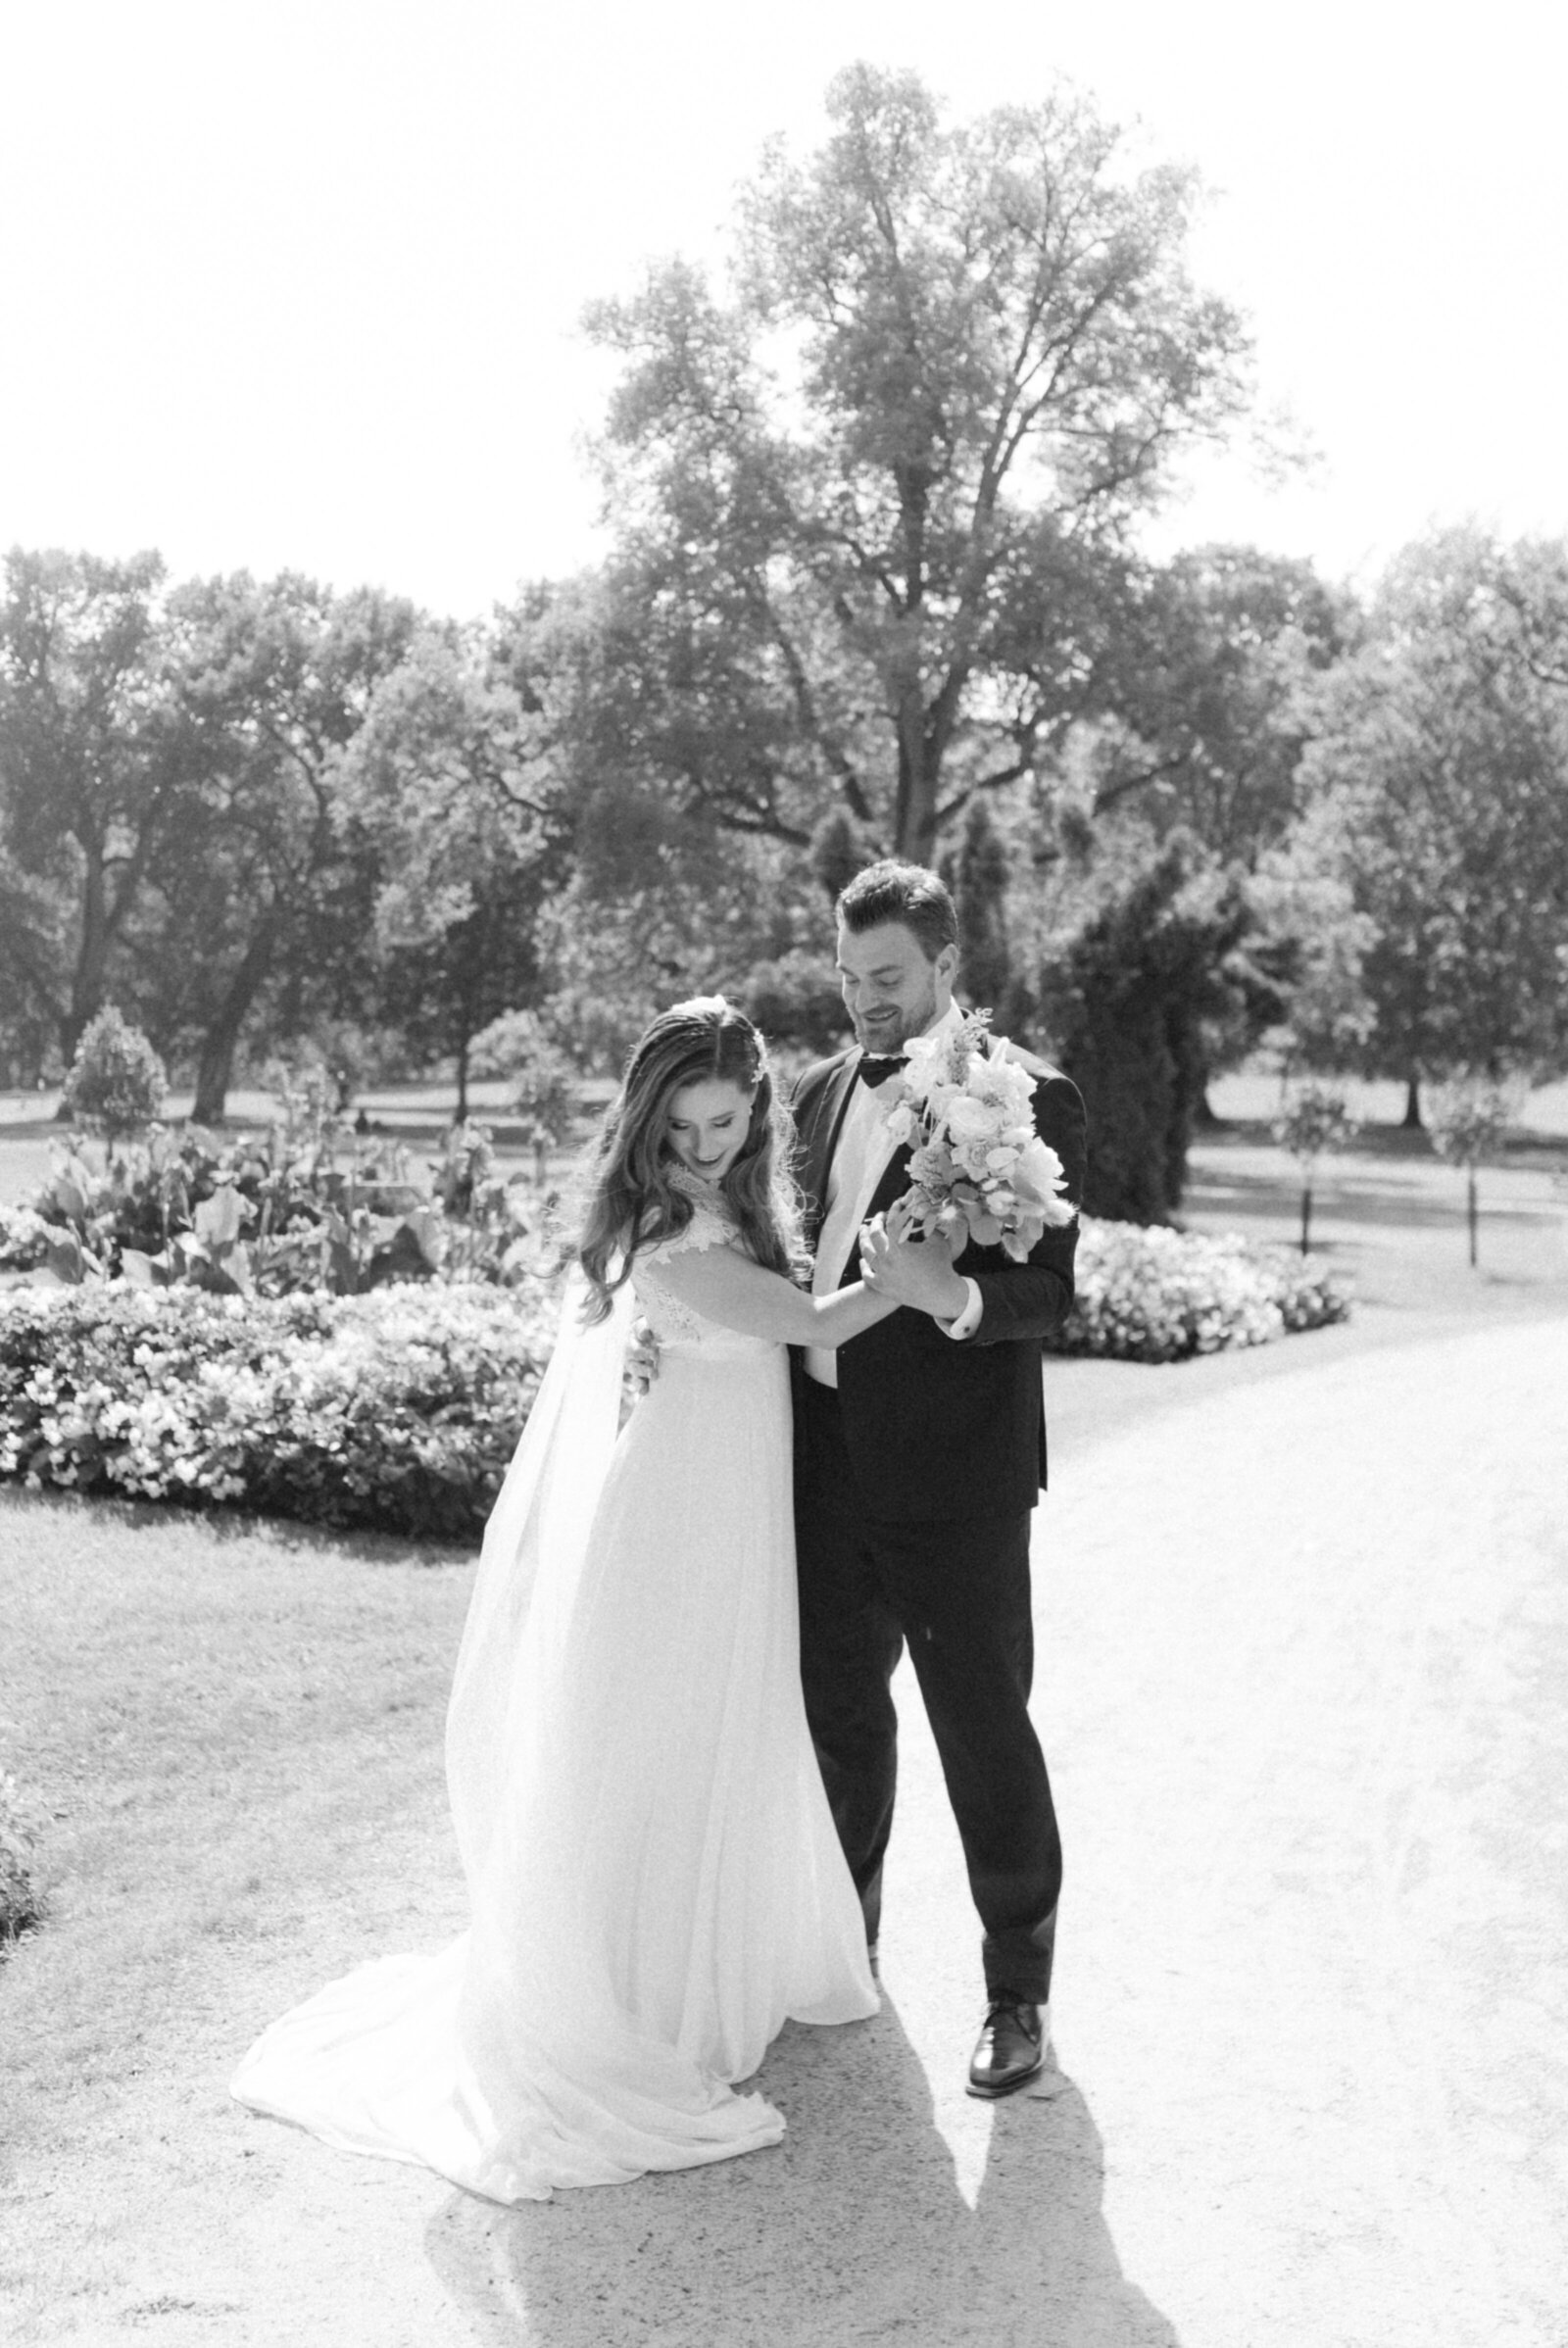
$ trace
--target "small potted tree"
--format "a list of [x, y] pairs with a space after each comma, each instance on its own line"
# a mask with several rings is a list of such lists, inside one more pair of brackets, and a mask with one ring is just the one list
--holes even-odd
[[1465, 1170], [1469, 1256], [1471, 1268], [1477, 1267], [1479, 1211], [1478, 1168], [1500, 1155], [1508, 1128], [1518, 1113], [1522, 1089], [1517, 1080], [1499, 1079], [1478, 1071], [1459, 1071], [1432, 1091], [1425, 1104], [1427, 1125], [1435, 1150], [1446, 1161]]
[[1275, 1140], [1295, 1157], [1301, 1171], [1300, 1253], [1308, 1253], [1314, 1180], [1318, 1161], [1323, 1155], [1344, 1151], [1360, 1128], [1349, 1113], [1343, 1091], [1324, 1083], [1304, 1082], [1295, 1088], [1271, 1127]]

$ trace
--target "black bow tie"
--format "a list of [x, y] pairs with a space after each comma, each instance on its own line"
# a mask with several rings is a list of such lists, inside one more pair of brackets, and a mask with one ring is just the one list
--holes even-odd
[[904, 1073], [906, 1065], [904, 1055], [878, 1056], [863, 1052], [857, 1071], [860, 1082], [872, 1088], [879, 1087], [893, 1077]]

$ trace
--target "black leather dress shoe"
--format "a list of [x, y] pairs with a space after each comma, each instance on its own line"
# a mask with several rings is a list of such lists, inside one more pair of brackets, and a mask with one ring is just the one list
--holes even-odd
[[1007, 2095], [1023, 2085], [1043, 2068], [1048, 2030], [1049, 2009], [1004, 1995], [991, 1999], [968, 2072], [967, 2093], [990, 2100]]

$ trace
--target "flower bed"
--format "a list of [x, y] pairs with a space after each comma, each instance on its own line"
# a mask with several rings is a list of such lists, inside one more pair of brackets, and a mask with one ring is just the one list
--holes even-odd
[[1225, 1348], [1251, 1345], [1348, 1318], [1350, 1296], [1320, 1260], [1280, 1247], [1255, 1247], [1235, 1234], [1211, 1237], [1085, 1217], [1076, 1255], [1076, 1300], [1064, 1328], [1049, 1346], [1054, 1352], [1160, 1363]]
[[192, 1290], [148, 1291], [120, 1284], [63, 1291], [17, 1288], [0, 1297], [0, 1474], [91, 1492], [200, 1503], [226, 1502], [324, 1523], [466, 1539], [482, 1528], [538, 1385], [554, 1334], [555, 1306], [543, 1290], [510, 1291], [481, 1286], [384, 1289], [361, 1297], [226, 1298]]
[[[0, 1475], [92, 1492], [201, 1504], [227, 1503], [326, 1523], [467, 1540], [481, 1531], [547, 1361], [557, 1314], [553, 1293], [535, 1280], [513, 1290], [482, 1283], [386, 1287], [362, 1296], [239, 1296], [114, 1282], [70, 1289], [19, 1287], [0, 1294]], [[1078, 1252], [1078, 1301], [1053, 1351], [1155, 1362], [1262, 1342], [1346, 1317], [1349, 1300], [1317, 1260], [1243, 1242], [1086, 1219]]]

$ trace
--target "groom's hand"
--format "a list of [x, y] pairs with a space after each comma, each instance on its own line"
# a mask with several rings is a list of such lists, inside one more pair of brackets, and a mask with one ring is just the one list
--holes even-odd
[[625, 1359], [625, 1372], [639, 1400], [646, 1395], [659, 1375], [661, 1351], [659, 1339], [647, 1321], [640, 1316], [634, 1321]]
[[963, 1312], [969, 1300], [968, 1284], [954, 1270], [954, 1258], [962, 1244], [962, 1234], [940, 1234], [924, 1241], [902, 1236], [905, 1227], [896, 1205], [892, 1214], [893, 1229], [881, 1215], [862, 1226], [859, 1238], [861, 1271], [868, 1287], [900, 1304], [928, 1313], [940, 1320], [952, 1320]]

